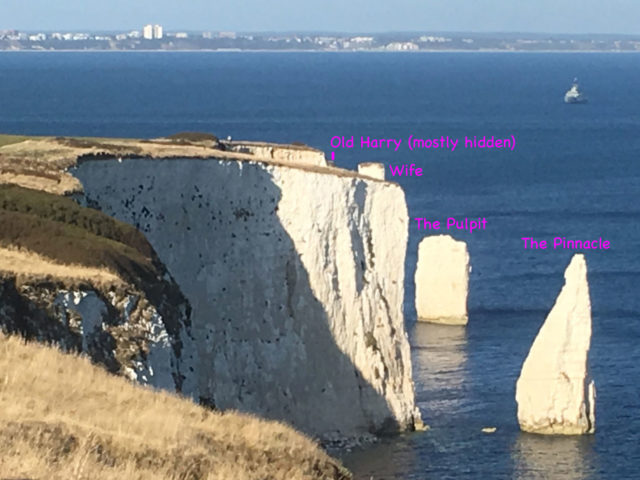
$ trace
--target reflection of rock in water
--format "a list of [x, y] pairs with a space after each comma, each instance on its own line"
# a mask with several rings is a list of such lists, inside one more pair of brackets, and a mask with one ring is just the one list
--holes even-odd
[[462, 403], [464, 396], [467, 356], [467, 348], [466, 329], [461, 326], [453, 326], [416, 322], [412, 333], [413, 347], [413, 359], [418, 399], [424, 409], [428, 419], [434, 419], [442, 416], [441, 421], [449, 423]]
[[512, 455], [514, 466], [514, 473], [511, 478], [521, 480], [545, 480], [549, 479], [558, 480], [578, 480], [591, 478], [595, 470], [595, 454], [592, 447], [593, 441], [592, 437], [576, 436], [562, 436], [558, 437], [527, 434], [520, 434], [513, 448]]
[[419, 451], [414, 443], [415, 435], [405, 435], [398, 437], [384, 439], [380, 442], [368, 448], [354, 451], [340, 459], [349, 470], [356, 472], [354, 480], [423, 478], [411, 476], [417, 472]]

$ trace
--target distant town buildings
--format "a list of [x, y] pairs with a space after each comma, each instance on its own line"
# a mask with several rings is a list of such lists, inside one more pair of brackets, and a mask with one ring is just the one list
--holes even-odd
[[395, 51], [414, 51], [419, 50], [419, 46], [415, 43], [411, 42], [393, 42], [386, 45], [385, 49]]
[[42, 33], [40, 33], [33, 35], [29, 35], [29, 41], [34, 42], [38, 42], [45, 41], [47, 37], [46, 34]]
[[440, 43], [451, 42], [451, 39], [449, 38], [438, 36], [420, 36], [419, 41], [427, 43]]
[[374, 41], [374, 37], [368, 36], [357, 36], [359, 37], [354, 37], [350, 39], [351, 42], [357, 44], [367, 45], [371, 45]]
[[163, 27], [157, 24], [155, 25], [148, 24], [143, 27], [142, 34], [143, 38], [148, 40], [155, 39], [163, 39]]
[[471, 33], [439, 35], [431, 33], [363, 34], [313, 34], [305, 33], [253, 34], [225, 31], [204, 31], [200, 32], [179, 30], [165, 32], [163, 25], [147, 24], [139, 30], [106, 32], [56, 32], [0, 30], [0, 50], [145, 50], [149, 49], [168, 50], [282, 50], [309, 51], [425, 51], [448, 50], [481, 51], [491, 50], [506, 51], [633, 51], [640, 52], [640, 36], [594, 35], [507, 34], [475, 35]]

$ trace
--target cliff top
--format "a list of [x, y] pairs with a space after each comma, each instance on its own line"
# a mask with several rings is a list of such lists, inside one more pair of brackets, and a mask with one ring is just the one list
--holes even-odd
[[[323, 153], [304, 145], [282, 145], [263, 142], [221, 141], [214, 135], [196, 132], [184, 132], [167, 137], [148, 140], [88, 137], [35, 137], [16, 135], [0, 135], [0, 221], [4, 227], [0, 230], [0, 275], [16, 276], [19, 281], [56, 281], [68, 286], [89, 281], [97, 287], [128, 283], [140, 286], [157, 283], [164, 276], [164, 269], [144, 236], [132, 226], [120, 222], [93, 209], [81, 207], [66, 195], [82, 192], [82, 184], [67, 171], [81, 162], [102, 158], [160, 158], [164, 159], [181, 158], [228, 160], [265, 163], [333, 175], [359, 177], [357, 172], [325, 165]], [[305, 162], [307, 153], [312, 161]]]
[[309, 439], [286, 425], [235, 412], [224, 413], [211, 411], [171, 394], [148, 389], [107, 373], [84, 358], [62, 353], [54, 348], [25, 342], [21, 338], [0, 335], [0, 369], [3, 373], [0, 400], [0, 465], [3, 476], [14, 478], [92, 478], [96, 480], [112, 480], [117, 478], [162, 479], [190, 478], [195, 480], [239, 478], [246, 479], [349, 479], [350, 474]]
[[[356, 172], [332, 166], [297, 160], [287, 160], [282, 153], [293, 152], [312, 155], [315, 162], [319, 158], [323, 159], [322, 152], [301, 144], [285, 145], [262, 142], [220, 141], [213, 135], [186, 132], [165, 138], [149, 139], [103, 138], [95, 137], [32, 137], [16, 135], [0, 135], [0, 183], [8, 183], [61, 195], [82, 191], [82, 185], [66, 171], [81, 161], [103, 157], [124, 158], [188, 158], [230, 160], [265, 163], [335, 175], [366, 178], [375, 181]], [[269, 157], [265, 151], [269, 149]]]

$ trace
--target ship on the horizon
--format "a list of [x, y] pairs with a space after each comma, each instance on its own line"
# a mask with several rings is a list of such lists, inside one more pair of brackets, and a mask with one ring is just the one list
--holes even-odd
[[587, 103], [587, 99], [582, 92], [580, 92], [577, 78], [574, 78], [573, 84], [571, 88], [566, 92], [564, 98], [564, 102], [568, 104], [580, 104]]

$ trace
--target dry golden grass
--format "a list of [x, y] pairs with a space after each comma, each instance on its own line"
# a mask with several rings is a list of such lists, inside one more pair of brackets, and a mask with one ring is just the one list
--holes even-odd
[[19, 338], [0, 335], [0, 478], [118, 480], [126, 479], [183, 480], [248, 480], [349, 479], [350, 474], [309, 439], [285, 425], [234, 412], [220, 413], [207, 410], [177, 396], [140, 387], [91, 365], [86, 359], [64, 354], [52, 348], [35, 344], [26, 344]]
[[21, 173], [9, 171], [0, 171], [0, 183], [18, 185], [26, 188], [33, 189], [55, 194], [63, 194], [82, 191], [82, 187], [79, 181], [74, 177], [66, 173], [61, 173], [53, 178], [49, 175], [42, 175], [31, 173]]
[[69, 284], [84, 282], [100, 287], [119, 286], [125, 283], [121, 278], [105, 269], [95, 268], [78, 265], [64, 265], [30, 251], [22, 249], [0, 247], [0, 272], [8, 273], [15, 275], [19, 282], [53, 279]]
[[0, 147], [11, 144], [18, 143], [33, 137], [18, 135], [0, 134]]

